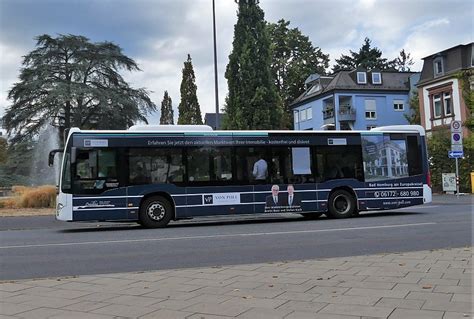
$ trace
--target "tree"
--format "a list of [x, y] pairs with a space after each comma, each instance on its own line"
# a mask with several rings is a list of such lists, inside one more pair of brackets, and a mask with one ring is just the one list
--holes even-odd
[[[470, 132], [474, 131], [474, 72], [472, 68], [470, 69], [464, 70], [457, 73], [456, 76], [459, 80], [461, 85], [461, 93], [467, 108], [466, 120], [463, 124]], [[474, 141], [474, 138], [471, 140]]]
[[5, 163], [8, 157], [8, 144], [6, 139], [0, 136], [0, 164]]
[[281, 128], [282, 108], [282, 103], [275, 86], [271, 73], [271, 52], [270, 43], [263, 11], [259, 6], [257, 0], [238, 0], [238, 19], [234, 29], [233, 47], [225, 73], [228, 84], [228, 95], [226, 99], [225, 112], [223, 123], [223, 128], [240, 130], [267, 129], [276, 129]]
[[394, 60], [393, 61], [393, 67], [397, 70], [401, 72], [409, 72], [412, 65], [414, 65], [413, 59], [411, 57], [410, 53], [406, 53], [404, 49], [403, 48], [400, 52], [398, 57]]
[[[448, 151], [451, 149], [451, 143], [449, 135], [442, 128], [441, 130], [432, 132], [432, 136], [427, 141], [430, 166], [431, 178], [434, 191], [442, 191], [442, 173], [455, 173], [455, 161], [447, 156]], [[469, 136], [463, 140], [464, 158], [460, 159], [459, 162], [460, 192], [470, 192], [470, 174], [474, 169], [474, 136]]]
[[414, 124], [421, 125], [421, 119], [419, 101], [418, 91], [414, 91], [411, 98], [410, 97], [409, 106], [410, 110], [408, 114], [404, 114], [404, 116], [410, 124]]
[[133, 89], [118, 72], [122, 70], [133, 71], [140, 71], [135, 61], [123, 54], [120, 47], [110, 42], [91, 43], [86, 37], [73, 35], [60, 35], [55, 38], [45, 34], [37, 37], [36, 48], [24, 57], [23, 66], [20, 72], [19, 80], [8, 93], [8, 98], [14, 102], [7, 109], [3, 120], [9, 136], [13, 135], [12, 142], [16, 143], [36, 134], [47, 124], [52, 124], [61, 128], [60, 139], [63, 144], [63, 130], [74, 126], [86, 129], [123, 129], [137, 121], [146, 121], [145, 114], [157, 109], [144, 88]]
[[28, 137], [14, 144], [8, 142], [7, 151], [8, 156], [4, 162], [0, 163], [0, 187], [3, 187], [17, 185], [29, 185], [31, 182], [32, 170], [34, 159], [34, 150], [37, 145], [37, 143]]
[[196, 93], [197, 87], [195, 81], [195, 76], [192, 63], [191, 57], [188, 53], [187, 61], [184, 62], [184, 66], [182, 72], [182, 80], [180, 88], [181, 96], [181, 100], [178, 109], [179, 113], [178, 124], [192, 124], [194, 125], [203, 124], [201, 114], [200, 108]]
[[161, 111], [160, 124], [174, 124], [174, 118], [173, 120], [174, 113], [172, 107], [172, 101], [167, 91], [166, 92], [165, 90], [163, 99], [161, 103]]
[[394, 60], [388, 62], [386, 58], [382, 58], [382, 51], [376, 47], [371, 47], [371, 40], [366, 37], [362, 46], [358, 52], [350, 51], [350, 55], [343, 55], [338, 59], [336, 59], [336, 65], [333, 66], [333, 73], [342, 70], [350, 70], [358, 68], [361, 68], [369, 70], [375, 69], [382, 70], [393, 69], [394, 65]]
[[329, 64], [329, 55], [323, 53], [319, 47], [314, 47], [308, 37], [302, 34], [298, 28], [288, 29], [290, 22], [282, 19], [275, 23], [269, 23], [267, 27], [272, 47], [271, 70], [276, 86], [278, 92], [283, 102], [284, 116], [284, 127], [288, 128], [292, 127], [290, 104], [305, 91], [304, 81], [310, 74], [315, 73], [322, 75], [325, 74]]

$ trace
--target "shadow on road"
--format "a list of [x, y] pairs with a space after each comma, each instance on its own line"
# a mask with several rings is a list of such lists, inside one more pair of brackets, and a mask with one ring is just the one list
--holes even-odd
[[[281, 223], [296, 223], [317, 221], [318, 222], [323, 222], [336, 221], [323, 215], [322, 217], [312, 220], [297, 216], [281, 217], [272, 217], [270, 218], [263, 216], [247, 218], [243, 216], [236, 216], [235, 219], [229, 219], [229, 217], [225, 217], [225, 220], [220, 220], [216, 219], [208, 220], [200, 218], [175, 222], [170, 223], [165, 229], [195, 227], [224, 226], [262, 224]], [[102, 231], [113, 231], [136, 230], [140, 229], [144, 230], [148, 230], [135, 223], [126, 223], [128, 224], [112, 225], [103, 225], [99, 224], [95, 227], [89, 226], [82, 228], [72, 228], [60, 230], [60, 232], [67, 233], [95, 232]], [[405, 211], [401, 212], [393, 211], [383, 211], [379, 212], [366, 212], [352, 218], [353, 219], [360, 219], [380, 217], [415, 215], [420, 215], [427, 214], [424, 212], [409, 212]], [[343, 219], [347, 221], [351, 219]]]

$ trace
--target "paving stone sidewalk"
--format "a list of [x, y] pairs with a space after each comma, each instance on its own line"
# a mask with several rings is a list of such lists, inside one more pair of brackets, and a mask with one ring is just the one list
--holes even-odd
[[127, 273], [17, 281], [0, 283], [0, 318], [161, 318], [167, 319], [178, 318], [205, 319], [228, 318], [313, 318], [342, 319], [369, 318], [410, 319], [437, 318], [441, 319], [472, 318], [472, 247], [462, 248], [297, 261], [160, 271]]

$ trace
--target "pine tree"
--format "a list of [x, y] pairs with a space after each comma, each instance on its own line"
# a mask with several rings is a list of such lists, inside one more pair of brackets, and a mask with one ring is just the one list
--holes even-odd
[[140, 71], [139, 67], [134, 60], [124, 55], [120, 47], [110, 42], [91, 43], [87, 37], [72, 35], [60, 35], [55, 38], [45, 34], [37, 37], [36, 48], [24, 57], [23, 64], [19, 77], [19, 82], [14, 84], [7, 97], [14, 103], [7, 108], [2, 121], [9, 136], [14, 136], [11, 141], [15, 143], [30, 139], [39, 133], [43, 127], [49, 124], [59, 126], [60, 130], [59, 136], [62, 142], [64, 130], [74, 126], [86, 129], [124, 129], [138, 121], [147, 122], [146, 114], [156, 110], [156, 106], [150, 99], [146, 90], [142, 88], [134, 89], [123, 78], [119, 71]]
[[410, 99], [409, 104], [409, 108], [410, 110], [408, 114], [404, 114], [404, 116], [410, 124], [417, 125], [421, 125], [421, 117], [420, 113], [419, 100], [418, 91], [414, 91], [412, 96]]
[[266, 27], [263, 10], [258, 5], [258, 0], [236, 0], [238, 4], [238, 20], [234, 28], [233, 50], [229, 57], [229, 63], [226, 70], [225, 76], [228, 82], [228, 96], [226, 100], [223, 128], [227, 129], [248, 130], [259, 129], [276, 129], [282, 127], [282, 103], [275, 86], [271, 73], [271, 54], [270, 41]]
[[414, 63], [410, 53], [406, 53], [404, 49], [402, 49], [399, 54], [399, 57], [398, 57], [393, 61], [394, 67], [397, 70], [401, 72], [409, 72], [411, 66], [415, 64]]
[[194, 125], [203, 124], [201, 114], [201, 112], [196, 92], [197, 88], [195, 81], [195, 76], [192, 63], [191, 57], [188, 53], [188, 57], [186, 62], [184, 62], [184, 67], [182, 71], [182, 80], [180, 88], [181, 96], [181, 101], [178, 108], [179, 113], [178, 124], [190, 124]]
[[174, 113], [172, 107], [172, 101], [167, 91], [166, 92], [165, 90], [163, 99], [161, 103], [161, 111], [160, 124], [174, 124], [174, 118], [173, 120]]
[[333, 72], [336, 72], [340, 70], [349, 70], [357, 68], [361, 68], [369, 70], [375, 69], [382, 70], [393, 69], [394, 67], [395, 60], [388, 61], [386, 58], [382, 58], [382, 51], [376, 47], [371, 46], [372, 41], [368, 38], [364, 38], [364, 43], [358, 52], [350, 51], [350, 55], [343, 55], [338, 59], [336, 59], [336, 64], [333, 68]]

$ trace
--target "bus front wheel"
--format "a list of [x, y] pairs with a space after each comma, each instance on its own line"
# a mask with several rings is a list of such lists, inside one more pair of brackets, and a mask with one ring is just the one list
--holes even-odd
[[330, 195], [328, 203], [328, 213], [330, 217], [335, 218], [345, 218], [353, 216], [356, 210], [356, 201], [353, 195], [347, 191], [340, 189], [335, 191]]
[[160, 196], [156, 196], [145, 199], [141, 205], [139, 215], [139, 223], [143, 226], [147, 228], [155, 228], [164, 227], [168, 224], [172, 217], [172, 207], [168, 200]]

